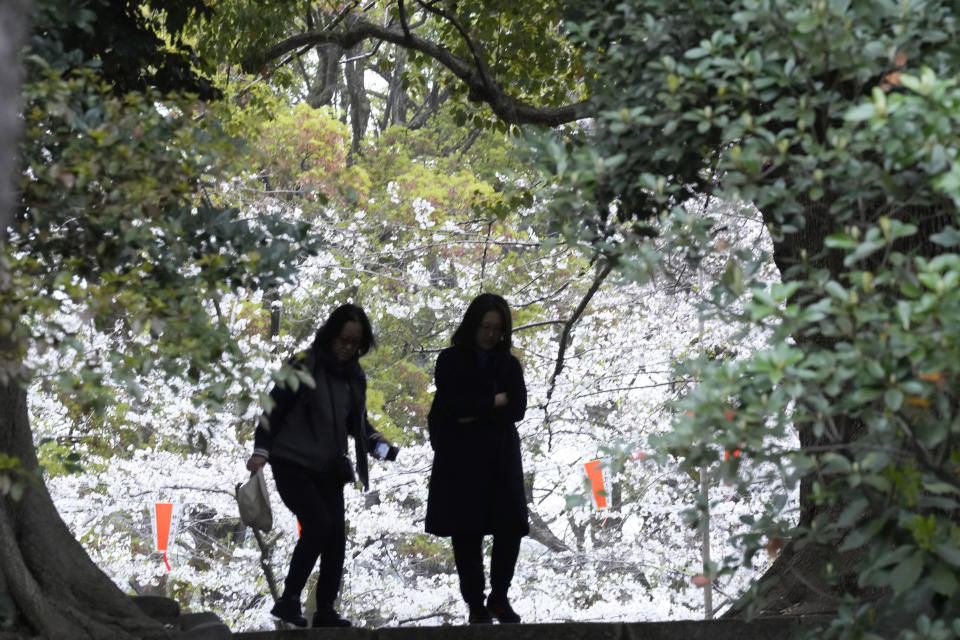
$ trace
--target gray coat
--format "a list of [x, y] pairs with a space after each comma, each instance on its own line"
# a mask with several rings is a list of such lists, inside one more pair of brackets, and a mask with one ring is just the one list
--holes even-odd
[[297, 391], [277, 384], [271, 392], [275, 407], [263, 417], [255, 432], [255, 454], [264, 456], [273, 464], [291, 463], [309, 470], [339, 474], [346, 483], [354, 480], [348, 455], [347, 434], [354, 436], [355, 446], [356, 470], [364, 487], [368, 489], [368, 474], [367, 453], [377, 441], [386, 440], [371, 426], [366, 413], [366, 379], [362, 369], [356, 360], [341, 366], [331, 362], [331, 358], [308, 350], [293, 358], [292, 365], [311, 373], [315, 382], [315, 389], [301, 383]]

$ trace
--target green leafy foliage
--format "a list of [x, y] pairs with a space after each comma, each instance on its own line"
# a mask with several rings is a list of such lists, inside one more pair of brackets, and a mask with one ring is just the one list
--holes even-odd
[[40, 465], [49, 476], [56, 476], [62, 474], [80, 473], [84, 469], [81, 463], [82, 456], [69, 445], [62, 444], [51, 438], [40, 439], [37, 445], [37, 456]]
[[[957, 434], [957, 280], [957, 235], [958, 63], [956, 7], [950, 2], [895, 3], [740, 1], [732, 3], [692, 2], [679, 6], [643, 1], [624, 3], [599, 0], [568, 9], [569, 32], [582, 51], [588, 85], [599, 108], [595, 130], [533, 135], [540, 163], [555, 182], [554, 216], [567, 237], [617, 257], [625, 273], [648, 278], [665, 258], [646, 249], [652, 226], [665, 235], [663, 243], [695, 265], [712, 263], [713, 220], [694, 225], [703, 197], [755, 204], [771, 235], [783, 285], [760, 282], [757, 257], [743, 254], [727, 261], [721, 283], [704, 302], [705, 315], [768, 331], [768, 348], [741, 359], [702, 357], [690, 359], [678, 372], [699, 382], [678, 405], [672, 433], [653, 441], [660, 450], [679, 457], [691, 475], [705, 467], [739, 488], [761, 480], [801, 488], [802, 512], [784, 500], [774, 501], [749, 522], [753, 530], [740, 538], [743, 556], [726, 559], [718, 574], [746, 563], [773, 541], [791, 538], [797, 550], [818, 542], [855, 558], [855, 582], [829, 565], [815, 577], [849, 599], [829, 634], [859, 638], [877, 625], [898, 629], [901, 637], [944, 637], [957, 615], [955, 546], [958, 479], [954, 446]], [[893, 612], [918, 611], [932, 603], [926, 617], [907, 624]], [[725, 449], [742, 455], [724, 461]], [[876, 607], [878, 592], [890, 600]], [[802, 448], [790, 444], [799, 431]]]
[[[892, 3], [869, 8], [843, 3], [821, 3], [799, 10], [783, 3], [744, 1], [717, 10], [713, 3], [699, 2], [679, 8], [651, 3], [586, 3], [571, 11], [570, 33], [583, 48], [593, 100], [599, 105], [598, 130], [588, 138], [572, 137], [543, 146], [550, 169], [565, 186], [554, 212], [562, 219], [574, 217], [584, 222], [588, 239], [644, 234], [636, 223], [655, 218], [698, 194], [718, 192], [752, 202], [762, 210], [776, 237], [816, 223], [802, 216], [805, 201], [824, 201], [833, 224], [840, 225], [869, 210], [875, 220], [874, 199], [889, 191], [900, 196], [899, 206], [932, 206], [933, 200], [908, 188], [914, 171], [919, 156], [935, 154], [944, 169], [950, 153], [929, 139], [933, 126], [948, 132], [950, 119], [931, 118], [919, 127], [923, 113], [897, 114], [898, 108], [882, 111], [882, 118], [898, 118], [902, 124], [877, 121], [869, 128], [856, 125], [873, 114], [873, 103], [887, 91], [921, 81], [903, 77], [924, 65], [945, 69], [956, 59], [949, 33], [956, 25], [947, 3], [925, 2], [904, 12]], [[892, 105], [912, 100], [897, 90], [889, 96]], [[888, 153], [875, 154], [880, 136]], [[950, 101], [937, 101], [940, 109], [950, 107]]]
[[210, 14], [210, 6], [200, 0], [124, 0], [116, 2], [105, 0], [39, 0], [33, 3], [33, 28], [29, 44], [33, 52], [46, 60], [59, 72], [95, 67], [110, 82], [117, 94], [151, 87], [165, 92], [186, 90], [207, 98], [215, 97], [217, 92], [206, 75], [210, 69], [184, 38], [184, 30], [188, 22]]
[[[945, 550], [954, 548], [957, 529], [950, 514], [959, 506], [960, 488], [951, 443], [960, 424], [954, 393], [960, 312], [957, 289], [943, 287], [941, 282], [956, 279], [960, 257], [948, 253], [929, 261], [892, 252], [888, 264], [874, 273], [851, 271], [846, 275], [846, 287], [832, 280], [811, 283], [787, 305], [776, 303], [768, 291], [754, 290], [741, 318], [746, 324], [776, 317], [767, 349], [747, 360], [736, 362], [697, 361], [688, 365], [702, 382], [677, 407], [686, 412], [659, 446], [675, 449], [683, 443], [689, 467], [716, 466], [722, 450], [737, 447], [751, 464], [727, 476], [727, 482], [748, 486], [757, 470], [770, 469], [794, 484], [813, 470], [814, 498], [826, 507], [807, 527], [792, 528], [793, 514], [784, 511], [784, 504], [772, 503], [758, 521], [769, 527], [765, 537], [744, 538], [746, 561], [770, 539], [787, 531], [810, 542], [864, 550], [859, 586], [889, 588], [897, 601], [910, 602], [939, 594], [948, 598], [954, 595], [956, 577]], [[783, 441], [790, 428], [809, 428], [818, 439], [816, 446], [804, 451], [771, 446], [771, 441]], [[818, 335], [833, 346], [829, 351], [803, 341], [792, 345], [792, 335]], [[854, 440], [844, 430], [853, 425], [860, 433]], [[714, 292], [719, 302], [729, 293], [721, 287]]]
[[[25, 135], [21, 153], [24, 170], [20, 183], [21, 209], [16, 213], [7, 250], [14, 280], [1, 293], [0, 331], [13, 350], [4, 354], [6, 369], [14, 370], [29, 343], [44, 351], [52, 348], [79, 365], [59, 372], [58, 384], [88, 411], [101, 412], [111, 402], [110, 377], [139, 398], [138, 378], [157, 370], [170, 378], [197, 381], [242, 359], [235, 339], [226, 329], [217, 307], [224, 296], [237, 289], [265, 290], [291, 277], [296, 257], [312, 251], [306, 225], [266, 211], [250, 217], [235, 207], [216, 204], [214, 183], [232, 168], [241, 149], [237, 140], [222, 132], [218, 115], [226, 107], [208, 106], [189, 93], [162, 95], [152, 90], [120, 92], [121, 79], [102, 74], [120, 72], [100, 64], [102, 58], [82, 48], [69, 50], [79, 62], [68, 68], [47, 58], [55, 48], [71, 42], [41, 30], [42, 22], [27, 55], [27, 78], [24, 88]], [[120, 347], [105, 353], [87, 352], [78, 337], [85, 327], [121, 335]], [[211, 385], [202, 401], [221, 401], [227, 385]], [[87, 29], [103, 28], [96, 15], [81, 12]], [[180, 19], [167, 12], [165, 26], [170, 29]]]
[[[877, 624], [898, 624], [901, 637], [946, 637], [957, 624], [957, 500], [957, 297], [960, 193], [956, 10], [950, 2], [873, 3], [742, 0], [731, 3], [592, 0], [565, 7], [550, 2], [465, 4], [404, 16], [465, 60], [478, 55], [513, 96], [558, 105], [585, 84], [599, 110], [590, 128], [530, 133], [539, 164], [549, 173], [552, 229], [617, 263], [623, 275], [643, 280], [676, 262], [716, 267], [723, 283], [705, 296], [704, 312], [769, 334], [769, 348], [742, 359], [715, 350], [687, 361], [679, 373], [700, 383], [679, 403], [673, 432], [654, 441], [694, 479], [702, 469], [745, 491], [758, 482], [783, 486], [766, 507], [749, 518], [739, 554], [707, 569], [722, 576], [790, 537], [798, 547], [820, 543], [855, 556], [857, 576], [822, 575], [847, 599], [829, 633], [862, 638]], [[465, 159], [452, 150], [457, 127], [495, 128], [462, 86], [453, 107], [423, 130], [389, 129], [354, 157], [346, 155], [346, 114], [282, 106], [282, 94], [253, 77], [226, 83], [226, 106], [158, 93], [165, 61], [138, 53], [136, 40], [115, 47], [131, 60], [132, 76], [90, 37], [74, 50], [65, 36], [34, 43], [24, 113], [28, 124], [22, 201], [11, 255], [17, 280], [3, 300], [0, 333], [79, 357], [55, 382], [77, 413], [107, 412], [121, 395], [141, 401], [143, 377], [154, 371], [203, 385], [194, 400], [217, 407], [235, 378], [251, 389], [267, 367], [248, 363], [236, 335], [226, 328], [221, 304], [234, 303], [248, 337], [263, 331], [276, 294], [319, 244], [331, 262], [318, 266], [301, 290], [286, 295], [280, 341], [289, 348], [307, 340], [332, 300], [386, 301], [375, 321], [391, 341], [369, 357], [371, 413], [387, 435], [401, 443], [422, 443], [431, 356], [473, 288], [509, 291], [544, 263], [563, 281], [591, 272], [584, 259], [522, 254], [525, 243], [540, 248], [541, 217], [505, 230], [499, 220], [534, 197], [504, 146], [492, 142]], [[398, 25], [400, 4], [375, 3], [353, 13], [334, 3], [221, 1], [210, 3], [216, 22], [196, 3], [155, 3], [126, 17], [179, 52], [175, 88], [201, 90], [182, 28], [186, 15], [209, 16], [191, 26], [198, 50], [228, 65], [249, 61], [287, 34], [367, 20]], [[703, 217], [713, 199], [756, 204], [771, 235], [783, 284], [761, 283], [763, 257], [746, 250], [718, 256], [716, 219]], [[444, 76], [413, 53], [401, 78], [408, 97], [424, 99]], [[71, 3], [62, 29], [93, 33], [110, 24], [101, 3]], [[81, 338], [76, 317], [121, 345], [100, 358]], [[382, 73], [399, 66], [395, 48], [365, 52]], [[77, 461], [50, 444], [43, 457], [57, 474]], [[263, 185], [255, 205], [223, 185]], [[131, 427], [101, 449], [153, 437]], [[270, 379], [295, 388], [310, 381], [282, 368]], [[503, 190], [502, 177], [515, 170], [523, 179], [513, 193]], [[801, 484], [805, 513], [798, 514], [787, 493]], [[547, 303], [518, 311], [518, 319], [536, 321]], [[926, 610], [907, 626], [887, 613]], [[237, 301], [231, 294], [264, 290], [275, 296]], [[483, 266], [465, 281], [457, 261]], [[404, 553], [433, 551], [413, 536]], [[186, 448], [205, 451], [210, 442], [200, 433]], [[249, 136], [253, 152], [220, 131]], [[878, 590], [889, 598], [881, 610], [867, 597]], [[61, 19], [43, 4], [41, 25]], [[272, 75], [276, 87], [291, 87], [290, 75]], [[185, 445], [173, 438], [161, 446], [179, 453]], [[234, 399], [242, 416], [251, 398]], [[789, 444], [798, 429], [804, 448]], [[294, 53], [283, 64], [304, 63]]]

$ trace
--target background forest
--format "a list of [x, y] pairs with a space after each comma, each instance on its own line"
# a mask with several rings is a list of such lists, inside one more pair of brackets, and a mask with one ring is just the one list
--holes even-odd
[[[544, 177], [527, 159], [519, 133], [476, 115], [464, 121], [464, 105], [443, 88], [443, 75], [408, 59], [399, 48], [374, 44], [346, 51], [336, 45], [316, 48], [270, 74], [253, 76], [223, 65], [213, 83], [224, 95], [215, 101], [124, 105], [104, 119], [110, 139], [151, 139], [150, 127], [183, 126], [187, 116], [209, 136], [211, 161], [195, 178], [199, 201], [255, 224], [264, 216], [302, 226], [308, 247], [296, 256], [287, 282], [266, 288], [242, 286], [218, 291], [214, 303], [195, 308], [236, 345], [227, 366], [176, 382], [148, 365], [154, 336], [171, 328], [155, 317], [133, 322], [103, 318], [77, 277], [53, 294], [43, 320], [57, 319], [66, 349], [39, 344], [25, 360], [34, 372], [29, 401], [37, 453], [57, 509], [96, 563], [126, 592], [170, 594], [192, 609], [214, 609], [234, 630], [270, 628], [270, 591], [255, 538], [239, 524], [232, 490], [242, 479], [262, 396], [275, 384], [295, 384], [281, 364], [309, 343], [318, 325], [335, 306], [351, 300], [366, 308], [374, 324], [380, 346], [363, 361], [370, 380], [369, 407], [373, 424], [404, 448], [397, 464], [376, 464], [371, 494], [348, 493], [350, 544], [341, 610], [367, 626], [458, 623], [464, 618], [448, 543], [421, 532], [432, 455], [425, 433], [435, 355], [446, 345], [469, 300], [482, 290], [503, 293], [515, 311], [515, 350], [526, 370], [530, 409], [520, 427], [533, 528], [515, 583], [516, 606], [529, 621], [666, 619], [703, 616], [702, 592], [690, 580], [703, 572], [700, 532], [682, 521], [701, 479], [644, 457], [646, 436], [669, 425], [668, 406], [691, 382], [671, 369], [690, 353], [730, 354], [752, 347], [748, 339], [733, 345], [729, 325], [699, 322], [695, 304], [717, 279], [722, 256], [741, 249], [759, 252], [770, 244], [755, 211], [714, 202], [698, 203], [697, 215], [723, 224], [722, 251], [702, 265], [666, 260], [642, 285], [625, 279], [591, 253], [568, 243], [546, 209]], [[739, 515], [751, 513], [772, 488], [734, 491], [713, 477], [715, 553], [722, 553]], [[59, 172], [42, 159], [33, 170], [77, 191], [103, 161], [104, 141], [91, 130], [91, 147]], [[265, 537], [266, 561], [281, 580], [296, 538], [296, 523], [273, 492], [277, 528]], [[110, 168], [123, 207], [158, 184], [155, 155], [134, 166]], [[180, 506], [180, 525], [167, 570], [152, 542], [152, 505], [160, 500]], [[634, 459], [608, 468], [609, 508], [599, 512], [585, 488], [584, 462], [625, 452]], [[109, 286], [131, 306], [151, 304], [137, 280], [153, 278], [146, 272], [120, 274]], [[716, 583], [718, 610], [744, 589], [750, 573]], [[36, 87], [37, 110], [30, 131], [50, 127], [49, 86]], [[128, 374], [117, 357], [132, 341], [148, 360]], [[147, 219], [130, 225], [163, 243], [185, 230], [152, 227]], [[188, 272], [210, 268], [213, 254], [178, 266]], [[211, 24], [201, 24], [194, 38], [202, 45]], [[213, 244], [223, 232], [204, 227]], [[167, 152], [160, 138], [151, 153]], [[258, 260], [254, 247], [240, 259]]]
[[[214, 609], [235, 631], [271, 628], [271, 572], [282, 579], [297, 527], [274, 493], [275, 528], [258, 540], [239, 523], [233, 492], [244, 471], [262, 401], [272, 386], [304, 384], [283, 362], [308, 344], [325, 315], [342, 302], [362, 304], [372, 319], [379, 347], [364, 358], [371, 422], [402, 448], [397, 463], [373, 465], [370, 492], [348, 491], [348, 558], [340, 611], [364, 626], [459, 624], [464, 618], [449, 546], [421, 531], [432, 455], [425, 432], [435, 355], [446, 345], [469, 300], [484, 290], [503, 294], [514, 308], [514, 350], [523, 365], [530, 397], [521, 433], [531, 524], [510, 595], [525, 621], [640, 620], [828, 612], [837, 618], [821, 637], [960, 637], [960, 488], [956, 383], [960, 377], [958, 228], [960, 102], [957, 3], [740, 0], [732, 3], [589, 0], [578, 2], [297, 2], [253, 0], [39, 0], [23, 36], [19, 196], [6, 227], [0, 271], [0, 517], [2, 589], [19, 613], [0, 625], [57, 638], [161, 635], [115, 592], [172, 595], [190, 609]], [[169, 501], [179, 506], [179, 529], [166, 567], [152, 540], [151, 507]], [[603, 459], [609, 508], [595, 507], [582, 465]]]

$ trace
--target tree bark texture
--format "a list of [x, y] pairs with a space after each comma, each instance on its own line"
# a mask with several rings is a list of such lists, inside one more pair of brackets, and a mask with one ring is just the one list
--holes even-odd
[[164, 637], [168, 635], [159, 623], [145, 616], [136, 606], [92, 561], [60, 517], [41, 478], [28, 417], [26, 389], [12, 377], [0, 384], [0, 450], [20, 460], [27, 474], [26, 489], [18, 501], [7, 495], [0, 504], [0, 597], [8, 598], [17, 617], [10, 623], [21, 633], [38, 634], [48, 639], [111, 638], [143, 638]]
[[[780, 615], [834, 612], [841, 601], [836, 588], [827, 580], [827, 568], [832, 567], [835, 575], [846, 576], [845, 581], [854, 576], [857, 557], [852, 553], [841, 554], [835, 546], [809, 544], [802, 546], [791, 540], [784, 546], [776, 560], [756, 584], [760, 599], [752, 602], [745, 599], [733, 605], [723, 617], [739, 617], [746, 614], [750, 606], [757, 615]], [[827, 269], [835, 279], [843, 270], [842, 252], [825, 250], [824, 243], [826, 237], [837, 230], [835, 219], [830, 215], [828, 206], [817, 202], [806, 202], [804, 208], [804, 227], [774, 243], [774, 260], [782, 277], [786, 280], [791, 269], [807, 264], [813, 269]], [[810, 525], [820, 508], [810, 499], [813, 477], [809, 476], [801, 481], [799, 494], [800, 510], [798, 526], [805, 527]], [[826, 438], [817, 438], [810, 427], [799, 427], [798, 436], [801, 449], [808, 450], [826, 444]], [[797, 346], [827, 347], [824, 336], [804, 337], [797, 336]], [[857, 428], [852, 424], [844, 426], [846, 443], [855, 439]], [[778, 222], [765, 211], [763, 221], [777, 229]]]
[[406, 68], [407, 60], [407, 51], [398, 47], [394, 71], [389, 90], [389, 106], [385, 111], [384, 117], [387, 121], [387, 124], [394, 124], [405, 125], [407, 122], [407, 109], [408, 97], [402, 82], [403, 75]]
[[340, 59], [343, 53], [343, 49], [335, 44], [317, 46], [318, 64], [312, 86], [306, 99], [307, 104], [314, 108], [331, 105], [340, 83]]
[[414, 130], [423, 127], [430, 118], [439, 111], [441, 105], [449, 99], [451, 95], [451, 91], [449, 87], [445, 88], [441, 91], [439, 83], [434, 83], [429, 94], [421, 105], [417, 107], [413, 115], [406, 124], [409, 129]]
[[15, 174], [16, 151], [18, 144], [20, 129], [19, 104], [21, 67], [19, 61], [19, 54], [26, 31], [27, 16], [29, 4], [27, 0], [6, 0], [0, 4], [0, 89], [0, 170], [0, 243], [6, 236], [6, 230], [12, 218], [13, 194], [13, 178]]
[[346, 89], [349, 100], [350, 119], [352, 134], [350, 153], [351, 160], [355, 158], [360, 154], [363, 141], [366, 134], [371, 113], [371, 108], [365, 87], [364, 76], [366, 69], [366, 59], [361, 46], [357, 46], [347, 52], [348, 61], [345, 66]]

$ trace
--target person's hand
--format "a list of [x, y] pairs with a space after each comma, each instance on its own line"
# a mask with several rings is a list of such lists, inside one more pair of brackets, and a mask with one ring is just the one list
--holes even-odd
[[506, 392], [500, 392], [495, 395], [494, 400], [494, 406], [499, 407], [506, 406], [508, 402], [508, 396]]
[[267, 462], [266, 458], [258, 454], [254, 454], [247, 460], [246, 467], [251, 473], [255, 473], [263, 467]]

